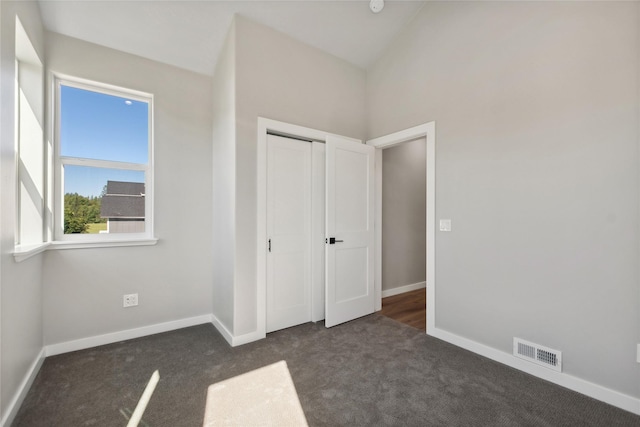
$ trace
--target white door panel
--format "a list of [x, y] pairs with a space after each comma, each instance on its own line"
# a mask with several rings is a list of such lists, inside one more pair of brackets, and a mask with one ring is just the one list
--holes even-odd
[[268, 135], [267, 142], [267, 232], [269, 240], [269, 249], [267, 255], [267, 333], [311, 321], [311, 143], [272, 135]]
[[339, 304], [351, 301], [368, 295], [368, 288], [367, 277], [359, 273], [366, 271], [368, 260], [368, 249], [365, 247], [355, 247], [351, 248], [336, 248], [337, 254], [335, 258], [335, 278], [336, 282], [335, 287], [335, 302]]
[[375, 148], [342, 138], [332, 136], [327, 138], [326, 151], [326, 236], [328, 240], [335, 238], [335, 244], [326, 243], [326, 281], [325, 326], [330, 327], [372, 313], [375, 307], [374, 280], [374, 163]]
[[[359, 233], [368, 229], [368, 182], [361, 178], [367, 176], [369, 168], [367, 153], [354, 152], [346, 149], [335, 148], [335, 180], [337, 184], [334, 189], [335, 193], [335, 206], [340, 207], [339, 214], [335, 216], [335, 233]], [[355, 143], [347, 143], [353, 145]]]

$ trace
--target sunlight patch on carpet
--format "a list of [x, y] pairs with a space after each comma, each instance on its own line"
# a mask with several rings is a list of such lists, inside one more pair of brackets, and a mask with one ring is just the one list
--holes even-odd
[[209, 386], [207, 396], [204, 420], [204, 427], [223, 426], [308, 426], [285, 360], [278, 362]]

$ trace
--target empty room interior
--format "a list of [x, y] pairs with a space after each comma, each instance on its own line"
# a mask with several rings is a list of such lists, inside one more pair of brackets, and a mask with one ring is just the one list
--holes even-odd
[[[141, 425], [156, 426], [233, 425], [640, 425], [640, 2], [630, 1], [176, 1], [1, 1], [0, 6], [0, 426]], [[403, 323], [384, 314], [384, 301], [420, 293], [421, 325]]]

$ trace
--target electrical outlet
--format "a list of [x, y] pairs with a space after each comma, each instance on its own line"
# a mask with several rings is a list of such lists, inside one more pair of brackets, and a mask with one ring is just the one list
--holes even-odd
[[138, 294], [136, 293], [134, 294], [127, 294], [123, 296], [123, 307], [130, 307], [137, 306], [138, 304]]

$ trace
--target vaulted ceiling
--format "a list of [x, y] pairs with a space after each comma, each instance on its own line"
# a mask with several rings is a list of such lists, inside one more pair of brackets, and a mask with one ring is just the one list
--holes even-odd
[[44, 24], [47, 30], [201, 73], [211, 75], [234, 14], [238, 14], [277, 30], [365, 69], [372, 65], [399, 32], [423, 6], [423, 1], [400, 1], [386, 0], [384, 9], [375, 15], [370, 9], [368, 0], [308, 0], [286, 1], [257, 0], [251, 1], [187, 1], [183, 0], [163, 1], [76, 1], [40, 0], [39, 4]]

